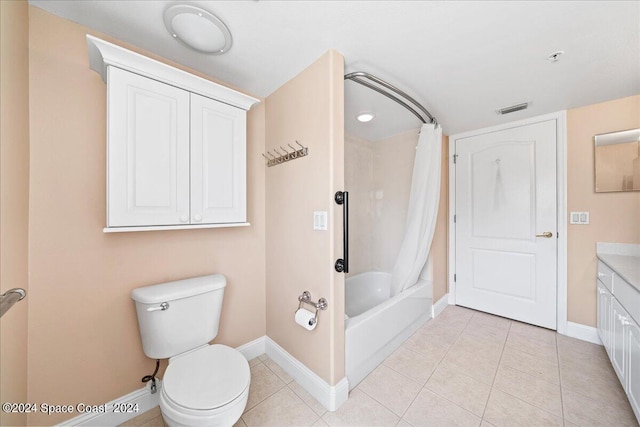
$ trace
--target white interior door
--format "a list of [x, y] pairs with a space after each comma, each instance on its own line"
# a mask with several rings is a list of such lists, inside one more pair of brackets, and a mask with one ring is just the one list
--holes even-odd
[[455, 292], [456, 304], [556, 330], [557, 274], [556, 120], [541, 122], [455, 140], [455, 149], [457, 154], [455, 200], [456, 205], [455, 244], [456, 285]]

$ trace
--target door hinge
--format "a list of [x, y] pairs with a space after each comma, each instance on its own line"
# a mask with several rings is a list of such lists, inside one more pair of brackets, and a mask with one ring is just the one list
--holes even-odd
[[453, 217], [453, 222], [456, 223], [456, 214], [454, 214]]
[[454, 274], [454, 282], [456, 282], [457, 276], [458, 275]]
[[453, 163], [455, 164], [457, 163], [457, 159], [458, 155], [456, 154], [454, 154], [453, 157]]

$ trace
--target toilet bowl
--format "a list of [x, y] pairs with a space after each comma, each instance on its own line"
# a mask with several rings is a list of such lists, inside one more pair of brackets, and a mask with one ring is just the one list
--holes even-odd
[[135, 302], [139, 328], [144, 352], [151, 359], [169, 358], [169, 364], [164, 375], [159, 398], [162, 416], [169, 426], [219, 427], [231, 427], [240, 417], [246, 406], [249, 392], [250, 378], [249, 364], [243, 355], [235, 349], [219, 344], [209, 344], [217, 335], [226, 279], [222, 274], [210, 275], [138, 288], [132, 291], [132, 298]]
[[247, 403], [250, 380], [250, 371], [248, 363], [242, 354], [236, 350], [223, 345], [208, 345], [185, 354], [172, 358], [164, 376], [162, 389], [160, 393], [160, 406], [163, 417], [169, 426], [213, 426], [227, 427], [232, 426], [240, 417]]

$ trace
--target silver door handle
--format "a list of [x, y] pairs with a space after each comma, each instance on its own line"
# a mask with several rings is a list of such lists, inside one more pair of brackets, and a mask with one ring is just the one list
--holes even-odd
[[551, 232], [544, 232], [540, 234], [536, 234], [536, 237], [540, 237], [549, 238], [553, 237], [553, 233]]

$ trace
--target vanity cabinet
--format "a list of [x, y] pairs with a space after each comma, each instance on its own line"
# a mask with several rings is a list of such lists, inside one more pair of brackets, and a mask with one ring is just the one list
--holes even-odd
[[93, 37], [87, 36], [91, 68], [98, 72], [107, 84], [107, 226], [103, 231], [112, 232], [248, 226], [246, 214], [246, 111], [259, 100]]
[[640, 421], [640, 289], [633, 286], [608, 266], [599, 260], [598, 262], [597, 297], [597, 330], [617, 375], [625, 391], [636, 416]]
[[598, 312], [597, 317], [597, 331], [605, 349], [611, 358], [611, 323], [612, 319], [611, 312], [611, 305], [612, 295], [606, 287], [598, 280], [597, 289], [598, 294], [597, 307]]
[[640, 420], [640, 327], [638, 323], [631, 321], [627, 328], [626, 339], [627, 345], [628, 363], [627, 380], [626, 389], [629, 400], [637, 418]]
[[611, 305], [611, 339], [612, 337], [610, 358], [614, 369], [624, 387], [626, 382], [627, 360], [628, 362], [626, 327], [630, 322], [628, 315], [615, 298], [612, 298]]

